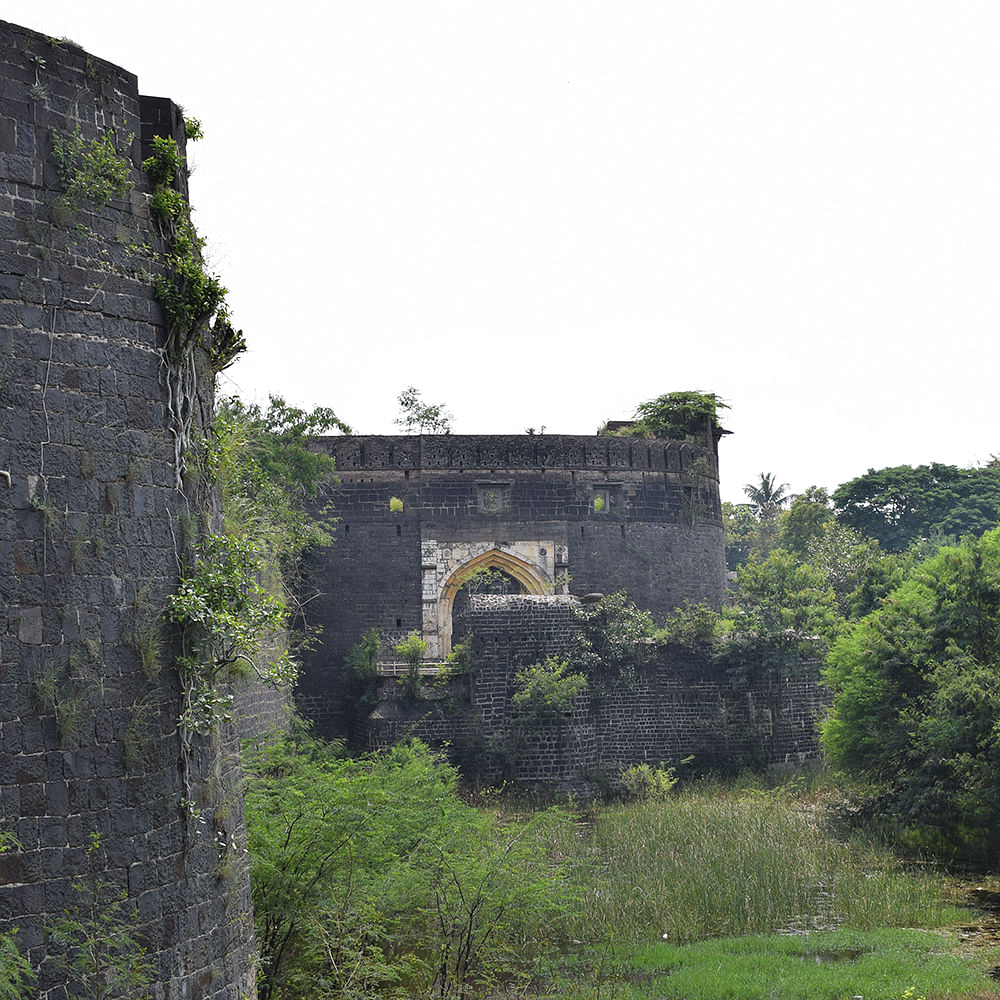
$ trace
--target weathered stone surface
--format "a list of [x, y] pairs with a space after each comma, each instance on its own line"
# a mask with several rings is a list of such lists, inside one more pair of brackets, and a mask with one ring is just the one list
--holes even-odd
[[43, 641], [42, 632], [42, 609], [39, 607], [21, 608], [18, 618], [19, 619], [17, 632], [19, 641], [26, 644], [41, 645]]

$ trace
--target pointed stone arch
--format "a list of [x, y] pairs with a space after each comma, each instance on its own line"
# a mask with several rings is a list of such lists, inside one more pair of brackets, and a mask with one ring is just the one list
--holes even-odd
[[444, 584], [437, 602], [438, 619], [437, 630], [440, 641], [441, 656], [450, 652], [453, 626], [452, 616], [455, 598], [462, 587], [477, 571], [484, 569], [498, 569], [509, 575], [523, 587], [525, 593], [541, 595], [551, 592], [552, 583], [538, 567], [510, 552], [497, 548], [492, 548], [464, 562], [453, 571]]

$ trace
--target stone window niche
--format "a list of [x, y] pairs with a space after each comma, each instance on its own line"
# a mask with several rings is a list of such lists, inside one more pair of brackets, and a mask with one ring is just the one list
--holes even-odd
[[592, 486], [590, 501], [590, 514], [597, 516], [605, 515], [617, 511], [622, 503], [621, 485], [605, 483]]
[[479, 483], [478, 488], [478, 513], [495, 516], [505, 511], [507, 506], [505, 495], [505, 484], [489, 483]]

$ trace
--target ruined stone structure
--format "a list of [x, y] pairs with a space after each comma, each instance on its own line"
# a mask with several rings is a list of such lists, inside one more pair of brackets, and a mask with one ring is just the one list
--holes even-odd
[[[79, 901], [71, 886], [91, 869], [107, 891], [126, 893], [136, 912], [128, 925], [148, 950], [155, 974], [155, 998], [235, 1000], [255, 996], [252, 931], [236, 735], [224, 734], [218, 746], [200, 739], [190, 764], [190, 786], [182, 784], [178, 730], [179, 689], [168, 648], [158, 674], [140, 657], [141, 634], [157, 622], [178, 575], [177, 540], [186, 500], [177, 488], [161, 356], [165, 324], [148, 275], [136, 274], [130, 243], [164, 247], [147, 205], [150, 188], [139, 167], [154, 135], [173, 136], [184, 149], [184, 126], [170, 100], [139, 96], [136, 77], [75, 47], [0, 21], [0, 730], [0, 829], [15, 835], [21, 847], [0, 855], [0, 931], [19, 925], [21, 945], [41, 972], [38, 995], [49, 1000], [65, 998], [65, 976], [51, 966], [46, 924]], [[101, 135], [130, 160], [133, 191], [94, 211], [60, 202], [52, 138], [76, 133], [87, 143]], [[101, 845], [87, 857], [94, 833]]]
[[386, 666], [379, 681], [379, 701], [364, 727], [365, 744], [373, 750], [413, 736], [443, 747], [480, 779], [493, 784], [511, 779], [525, 785], [542, 784], [591, 794], [616, 781], [623, 769], [638, 763], [677, 765], [687, 759], [696, 770], [793, 765], [820, 758], [816, 722], [828, 706], [828, 693], [817, 685], [819, 664], [805, 664], [794, 678], [761, 677], [748, 684], [734, 683], [719, 666], [689, 649], [652, 645], [635, 649], [635, 681], [617, 681], [608, 690], [579, 694], [570, 713], [539, 719], [523, 715], [513, 701], [517, 669], [568, 653], [578, 629], [573, 596], [473, 596], [466, 620], [472, 637], [473, 669], [441, 685], [429, 671], [417, 700], [407, 699], [399, 681], [402, 671]]
[[[580, 696], [571, 715], [526, 726], [512, 701], [517, 669], [567, 653], [577, 629], [574, 610], [583, 594], [622, 592], [661, 619], [688, 601], [721, 606], [726, 582], [718, 486], [718, 429], [707, 420], [700, 434], [684, 442], [610, 436], [351, 436], [316, 439], [315, 446], [335, 457], [340, 482], [321, 498], [338, 516], [336, 543], [316, 556], [313, 581], [319, 593], [307, 605], [308, 620], [323, 629], [296, 692], [297, 704], [328, 735], [347, 736], [371, 750], [414, 735], [443, 748], [485, 780], [551, 784], [582, 790], [616, 778], [627, 765], [695, 758], [699, 767], [796, 763], [819, 757], [816, 722], [825, 705], [816, 670], [803, 669], [797, 678], [766, 678], [747, 686], [734, 685], [716, 665], [677, 648], [636, 649], [636, 682]], [[373, 709], [351, 713], [351, 681], [343, 666], [348, 649], [371, 627], [382, 634]], [[406, 668], [393, 647], [414, 631], [427, 643], [419, 697], [404, 695]], [[471, 672], [443, 685], [434, 677], [457, 638], [471, 636], [474, 666]], [[482, 568], [504, 574], [513, 596], [466, 594], [465, 585]]]
[[342, 667], [345, 654], [367, 628], [379, 628], [387, 650], [414, 630], [427, 642], [427, 659], [440, 661], [452, 647], [455, 601], [468, 578], [482, 568], [504, 573], [514, 589], [531, 594], [627, 591], [630, 600], [662, 617], [688, 600], [720, 606], [725, 586], [724, 544], [718, 485], [718, 430], [707, 419], [701, 432], [686, 442], [610, 436], [525, 435], [521, 436], [348, 436], [317, 439], [316, 446], [335, 458], [340, 483], [320, 500], [331, 503], [339, 519], [334, 546], [318, 555], [314, 571], [319, 596], [307, 605], [310, 622], [323, 628], [321, 643], [307, 660], [296, 698], [300, 706], [327, 735], [344, 735], [348, 729]]

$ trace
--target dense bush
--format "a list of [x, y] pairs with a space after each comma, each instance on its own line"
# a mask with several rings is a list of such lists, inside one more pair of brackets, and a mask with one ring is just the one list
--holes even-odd
[[651, 616], [629, 600], [623, 591], [605, 596], [596, 603], [583, 605], [574, 612], [581, 632], [576, 636], [568, 658], [570, 668], [587, 678], [591, 687], [600, 691], [620, 679], [626, 683], [634, 682], [637, 656], [641, 653], [640, 642], [651, 634], [653, 629]]
[[833, 710], [822, 731], [826, 751], [835, 764], [882, 781], [885, 793], [881, 804], [919, 844], [938, 850], [971, 852], [994, 862], [1000, 857], [1000, 624], [1000, 528], [946, 549], [919, 566], [877, 609], [852, 627], [833, 647], [826, 679], [834, 693]]
[[515, 673], [513, 703], [523, 716], [540, 720], [568, 714], [572, 711], [575, 698], [587, 690], [588, 682], [582, 674], [569, 672], [566, 661], [550, 656], [545, 661], [521, 668]]
[[718, 668], [730, 681], [747, 684], [763, 677], [781, 678], [801, 674], [803, 670], [815, 670], [842, 625], [835, 594], [821, 571], [779, 548], [762, 560], [751, 560], [737, 569], [737, 603], [718, 612], [704, 604], [690, 604], [676, 610], [653, 635], [657, 641], [673, 644], [697, 655], [706, 667]]
[[330, 745], [302, 738], [274, 744], [254, 754], [246, 804], [254, 911], [261, 962], [259, 992], [262, 1000], [341, 997], [461, 995], [501, 978], [511, 982], [527, 975], [533, 960], [564, 938], [565, 912], [574, 897], [558, 847], [572, 838], [568, 820], [558, 812], [542, 812], [527, 820], [500, 821], [490, 813], [464, 804], [456, 792], [456, 773], [417, 743], [359, 760], [342, 759]]
[[623, 770], [621, 774], [622, 785], [628, 798], [640, 802], [665, 800], [678, 781], [675, 770], [664, 766], [662, 761], [660, 767], [653, 767], [646, 763], [633, 765]]

